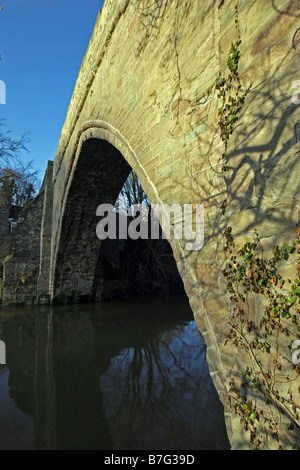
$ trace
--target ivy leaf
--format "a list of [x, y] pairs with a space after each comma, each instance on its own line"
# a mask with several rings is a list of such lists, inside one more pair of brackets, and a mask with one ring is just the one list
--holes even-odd
[[249, 418], [252, 422], [253, 424], [255, 421], [258, 417], [258, 413], [256, 412], [252, 412], [249, 416]]
[[291, 296], [288, 300], [289, 303], [291, 304], [295, 303], [298, 299], [298, 297], [294, 296], [292, 298]]
[[286, 426], [286, 430], [289, 431], [294, 430], [294, 424], [292, 423], [287, 423]]
[[293, 246], [288, 245], [285, 241], [282, 246], [282, 250], [288, 253], [291, 253], [292, 249], [293, 251]]

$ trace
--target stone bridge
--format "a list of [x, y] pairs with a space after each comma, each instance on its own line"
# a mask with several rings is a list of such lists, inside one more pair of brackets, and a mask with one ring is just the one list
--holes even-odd
[[[130, 171], [134, 168], [151, 203], [162, 204], [205, 204], [205, 245], [200, 251], [185, 251], [185, 240], [170, 239], [170, 244], [197, 323], [205, 339], [211, 375], [224, 407], [228, 434], [233, 449], [249, 448], [249, 434], [241, 427], [239, 416], [234, 413], [234, 399], [228, 401], [230, 376], [246, 369], [242, 353], [225, 346], [228, 329], [228, 316], [231, 308], [222, 271], [224, 264], [224, 229], [230, 225], [239, 243], [249, 239], [256, 228], [267, 248], [292, 237], [299, 215], [299, 194], [300, 110], [297, 93], [299, 89], [300, 17], [299, 2], [287, 0], [206, 0], [106, 0], [103, 10], [98, 15], [92, 37], [82, 64], [63, 128], [54, 162], [49, 162], [43, 186], [37, 198], [24, 210], [3, 261], [3, 305], [14, 303], [44, 303], [58, 301], [97, 300], [98, 279], [96, 269], [100, 242], [96, 236], [96, 208], [102, 203], [113, 203]], [[216, 88], [218, 78], [229, 73], [227, 62], [232, 43], [236, 42], [241, 37], [239, 75], [243, 92], [248, 91], [233, 133], [228, 142], [227, 155], [228, 171], [224, 171], [224, 148], [219, 127], [221, 99]], [[270, 433], [260, 434], [264, 448], [276, 447]], [[234, 11], [238, 3], [238, 17]]]

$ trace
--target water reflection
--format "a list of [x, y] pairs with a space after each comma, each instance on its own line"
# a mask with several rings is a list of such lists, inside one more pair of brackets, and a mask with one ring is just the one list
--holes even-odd
[[7, 349], [7, 367], [1, 366], [0, 375], [0, 449], [119, 449], [207, 449], [228, 448], [222, 407], [218, 399], [207, 370], [204, 344], [192, 318], [186, 298], [171, 300], [156, 300], [114, 301], [101, 304], [88, 305], [3, 309], [0, 315], [0, 337], [5, 341]]
[[11, 398], [9, 394], [9, 387], [8, 382], [10, 373], [8, 368], [0, 366], [0, 450], [12, 450], [16, 449], [23, 450], [34, 449], [33, 436], [33, 425], [34, 425], [32, 417], [22, 412]]
[[224, 429], [219, 427], [221, 408], [208, 374], [204, 345], [194, 321], [185, 325], [180, 325], [149, 340], [145, 346], [128, 348], [112, 359], [110, 369], [101, 376], [100, 383], [103, 395], [105, 414], [109, 424], [111, 434], [120, 449], [154, 449], [158, 450], [175, 449], [202, 449], [220, 448], [224, 447]]

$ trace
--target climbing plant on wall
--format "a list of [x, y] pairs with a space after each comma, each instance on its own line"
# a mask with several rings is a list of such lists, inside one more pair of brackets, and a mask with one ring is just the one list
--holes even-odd
[[[296, 239], [289, 244], [285, 242], [280, 246], [275, 245], [271, 257], [265, 257], [257, 231], [253, 241], [245, 244], [237, 251], [232, 235], [232, 231], [229, 226], [225, 231], [227, 260], [223, 272], [227, 282], [227, 287], [233, 307], [229, 320], [230, 329], [228, 335], [228, 343], [248, 354], [249, 364], [244, 369], [240, 382], [234, 378], [230, 379], [231, 396], [236, 412], [240, 415], [246, 430], [250, 433], [251, 442], [258, 448], [261, 443], [258, 432], [259, 424], [277, 438], [280, 447], [280, 427], [282, 423], [278, 416], [284, 416], [286, 431], [300, 429], [300, 412], [295, 394], [299, 394], [300, 365], [298, 360], [292, 360], [293, 356], [292, 348], [297, 346], [300, 335], [299, 311], [300, 305], [300, 228], [296, 228]], [[295, 275], [292, 279], [286, 278], [280, 274], [285, 263], [295, 265]], [[273, 405], [279, 412], [277, 418], [254, 399], [255, 394], [261, 394], [266, 406]], [[258, 319], [253, 315], [251, 297], [253, 293], [261, 308], [262, 313]]]
[[[232, 307], [229, 319], [229, 329], [226, 344], [246, 353], [247, 363], [244, 370], [234, 374], [230, 378], [228, 386], [230, 403], [238, 414], [253, 446], [259, 449], [264, 435], [268, 434], [277, 440], [279, 448], [284, 448], [284, 440], [291, 431], [300, 431], [300, 413], [299, 404], [300, 382], [300, 365], [295, 350], [300, 343], [300, 227], [295, 228], [296, 235], [291, 242], [283, 242], [281, 246], [275, 245], [270, 256], [265, 256], [259, 234], [255, 230], [253, 239], [237, 249], [233, 235], [233, 228], [228, 226], [224, 232], [226, 261], [223, 272]], [[220, 75], [215, 86], [222, 104], [219, 108], [219, 129], [224, 148], [222, 156], [222, 171], [228, 171], [227, 150], [230, 137], [233, 133], [243, 105], [250, 88], [243, 92], [239, 74], [240, 48], [241, 40], [238, 21], [238, 8], [235, 7], [235, 23], [238, 36], [236, 42], [232, 43], [227, 62], [228, 76]], [[294, 276], [288, 277], [283, 275], [286, 264], [294, 269]], [[226, 214], [227, 200], [222, 203], [222, 213]], [[261, 314], [255, 314], [254, 305], [260, 309]]]
[[220, 98], [222, 103], [218, 110], [219, 118], [218, 122], [220, 131], [220, 136], [224, 144], [224, 151], [222, 155], [223, 162], [222, 171], [228, 171], [226, 152], [227, 154], [228, 141], [234, 130], [236, 124], [239, 118], [238, 114], [244, 103], [251, 86], [244, 92], [242, 92], [242, 86], [238, 68], [241, 55], [239, 48], [241, 43], [240, 34], [238, 23], [238, 9], [236, 6], [235, 11], [235, 21], [238, 39], [235, 43], [232, 43], [227, 62], [228, 72], [227, 76], [221, 75], [218, 79], [216, 85], [216, 89], [218, 92], [218, 98]]

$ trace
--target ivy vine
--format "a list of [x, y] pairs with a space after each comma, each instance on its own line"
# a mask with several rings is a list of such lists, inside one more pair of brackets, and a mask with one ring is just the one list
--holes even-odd
[[[224, 145], [224, 151], [222, 155], [223, 164], [222, 171], [228, 171], [228, 164], [226, 156], [227, 151], [228, 141], [233, 132], [238, 119], [238, 114], [241, 110], [251, 86], [243, 93], [241, 91], [242, 87], [239, 75], [239, 62], [241, 55], [239, 48], [241, 43], [240, 34], [238, 23], [238, 8], [236, 5], [235, 10], [235, 22], [238, 38], [236, 42], [232, 43], [227, 62], [227, 66], [229, 70], [227, 77], [221, 74], [218, 79], [216, 84], [217, 96], [221, 99], [222, 103], [218, 110], [220, 135]], [[236, 91], [233, 90], [235, 85]]]
[[[229, 399], [235, 401], [233, 406], [250, 438], [250, 442], [258, 449], [262, 443], [259, 429], [268, 430], [277, 440], [280, 449], [283, 445], [281, 439], [282, 428], [281, 417], [285, 416], [286, 424], [285, 431], [300, 430], [300, 411], [297, 400], [293, 394], [300, 392], [294, 385], [299, 383], [300, 365], [292, 361], [292, 345], [300, 339], [300, 227], [295, 228], [296, 236], [291, 243], [284, 242], [281, 246], [274, 246], [271, 256], [265, 258], [259, 236], [256, 230], [253, 240], [245, 243], [240, 249], [236, 249], [231, 226], [224, 230], [226, 262], [222, 274], [226, 280], [227, 288], [233, 308], [229, 318], [229, 330], [226, 342], [247, 353], [249, 361], [244, 370], [229, 379]], [[239, 72], [239, 64], [241, 53], [239, 48], [241, 41], [238, 20], [238, 7], [235, 6], [235, 23], [238, 37], [236, 42], [232, 43], [227, 62], [229, 72], [227, 77], [220, 75], [215, 86], [222, 103], [218, 111], [220, 136], [224, 145], [224, 151], [222, 155], [222, 171], [228, 171], [227, 152], [228, 142], [235, 129], [239, 114], [250, 88], [243, 92]], [[296, 271], [293, 279], [285, 278], [280, 274], [280, 268], [287, 262], [291, 263], [292, 257]], [[253, 297], [261, 300], [262, 313], [259, 320], [251, 309]], [[221, 205], [222, 214], [226, 213], [227, 199]], [[281, 346], [289, 343], [289, 351]], [[272, 410], [275, 408], [278, 412], [276, 417]]]
[[[241, 249], [237, 250], [232, 236], [232, 230], [229, 226], [224, 233], [226, 241], [224, 249], [227, 255], [227, 259], [223, 274], [227, 282], [227, 287], [233, 307], [229, 322], [230, 329], [228, 335], [227, 342], [240, 349], [245, 350], [248, 354], [250, 361], [242, 375], [242, 381], [239, 386], [232, 377], [229, 385], [235, 401], [234, 409], [241, 416], [245, 429], [250, 432], [250, 440], [257, 448], [261, 443], [257, 434], [257, 424], [260, 420], [280, 441], [280, 432], [278, 419], [271, 415], [267, 416], [265, 411], [251, 400], [247, 399], [247, 395], [252, 391], [261, 393], [267, 406], [272, 404], [287, 418], [286, 430], [300, 430], [300, 410], [296, 403], [291, 388], [286, 389], [281, 386], [287, 384], [299, 383], [300, 365], [292, 363], [292, 343], [300, 338], [300, 229], [296, 228], [297, 236], [290, 245], [285, 242], [281, 246], [275, 245], [271, 258], [264, 257], [258, 233], [255, 231], [255, 239], [251, 242], [247, 242]], [[252, 318], [248, 301], [251, 293], [262, 298], [265, 306], [258, 324]], [[279, 266], [286, 262], [291, 261], [291, 256], [296, 256], [296, 274], [294, 279], [284, 279], [279, 272]], [[284, 336], [290, 344], [290, 349], [283, 354], [281, 346]], [[265, 354], [269, 358], [262, 358]], [[300, 393], [300, 386], [296, 392]]]

